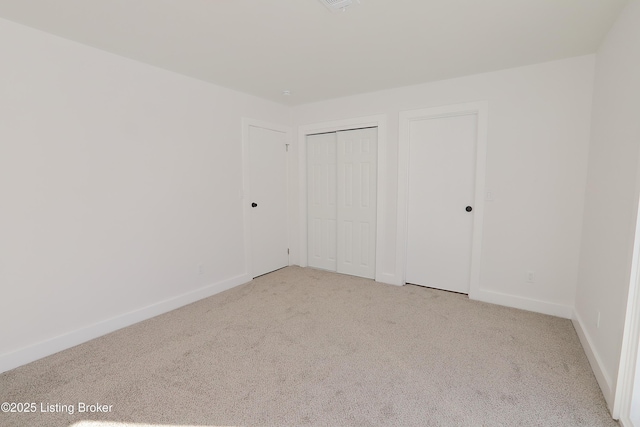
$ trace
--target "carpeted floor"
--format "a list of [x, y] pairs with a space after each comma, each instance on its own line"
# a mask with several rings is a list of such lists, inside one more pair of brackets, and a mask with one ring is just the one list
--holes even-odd
[[[0, 426], [69, 426], [85, 419], [154, 425], [339, 426], [615, 426], [570, 320], [471, 301], [465, 296], [413, 286], [397, 287], [348, 276], [291, 266], [228, 291], [0, 375], [0, 402], [37, 402], [36, 414], [0, 414]], [[111, 411], [103, 414], [78, 413], [78, 402], [112, 405]], [[40, 413], [40, 404], [74, 405], [74, 413]], [[85, 423], [95, 427], [109, 424]]]

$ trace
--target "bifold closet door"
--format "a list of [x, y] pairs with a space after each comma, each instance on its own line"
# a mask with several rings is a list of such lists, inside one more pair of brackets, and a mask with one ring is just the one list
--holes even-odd
[[375, 278], [376, 215], [377, 197], [377, 128], [368, 128], [307, 136], [308, 200], [308, 262], [309, 266], [367, 278]]

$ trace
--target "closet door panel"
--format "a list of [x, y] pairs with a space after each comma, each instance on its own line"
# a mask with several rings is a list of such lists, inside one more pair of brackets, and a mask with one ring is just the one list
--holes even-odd
[[308, 198], [307, 202], [308, 214], [308, 266], [333, 271], [337, 270], [337, 210], [336, 206], [337, 196], [336, 142], [337, 138], [335, 133], [312, 135], [307, 137]]
[[377, 128], [371, 128], [337, 132], [337, 242], [337, 272], [368, 278], [375, 278], [375, 247], [377, 187]]

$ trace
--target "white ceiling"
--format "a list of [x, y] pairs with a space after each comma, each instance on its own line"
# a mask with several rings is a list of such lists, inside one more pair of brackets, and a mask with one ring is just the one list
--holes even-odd
[[[593, 53], [628, 0], [362, 0], [343, 13], [331, 13], [317, 0], [0, 0], [1, 17], [130, 58], [288, 105], [294, 105], [355, 94], [513, 67]], [[293, 93], [289, 98], [281, 94], [286, 88]]]

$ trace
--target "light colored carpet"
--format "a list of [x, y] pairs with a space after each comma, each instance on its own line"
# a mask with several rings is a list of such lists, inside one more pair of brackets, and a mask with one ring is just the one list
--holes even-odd
[[348, 276], [291, 266], [228, 291], [0, 375], [0, 401], [74, 404], [78, 402], [112, 404], [112, 412], [102, 415], [72, 414], [0, 414], [1, 426], [68, 426], [82, 420], [104, 420], [155, 425], [290, 425], [347, 426], [614, 426], [578, 338], [569, 320], [472, 301], [465, 296], [413, 286], [397, 287]]

